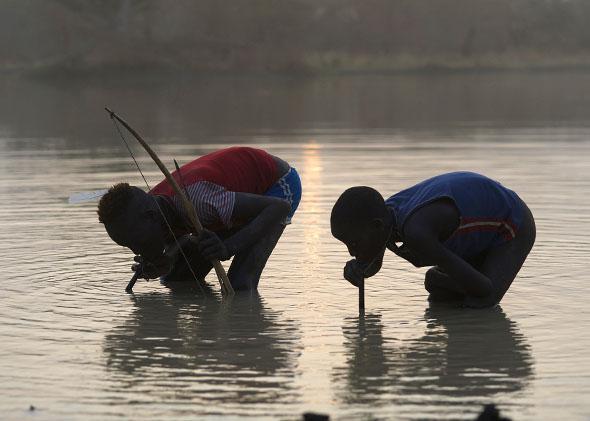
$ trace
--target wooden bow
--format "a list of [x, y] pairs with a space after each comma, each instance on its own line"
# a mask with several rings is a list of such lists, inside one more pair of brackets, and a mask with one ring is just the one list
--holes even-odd
[[[203, 227], [199, 220], [196, 210], [193, 204], [189, 199], [185, 191], [181, 188], [157, 155], [139, 134], [125, 121], [109, 108], [105, 107], [111, 118], [116, 120], [122, 124], [137, 140], [147, 152], [164, 175], [168, 182], [180, 199], [184, 209], [188, 217], [193, 232], [198, 235], [202, 232]], [[220, 283], [222, 293], [228, 295], [233, 295], [234, 291], [224, 269], [219, 260], [213, 260], [212, 263]]]

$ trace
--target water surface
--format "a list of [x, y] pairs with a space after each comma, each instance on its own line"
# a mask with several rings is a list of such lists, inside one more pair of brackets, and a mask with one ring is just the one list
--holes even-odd
[[[329, 413], [336, 419], [471, 419], [484, 403], [494, 402], [513, 419], [588, 419], [590, 386], [587, 273], [590, 199], [589, 80], [587, 75], [520, 75], [359, 77], [312, 80], [223, 78], [195, 81], [56, 83], [4, 80], [0, 105], [0, 265], [5, 274], [0, 297], [0, 410], [4, 419], [172, 419], [219, 418], [294, 419], [307, 410]], [[191, 294], [173, 294], [155, 282], [138, 282], [134, 295], [124, 294], [132, 254], [111, 242], [96, 219], [95, 204], [67, 205], [68, 195], [102, 188], [123, 180], [141, 186], [142, 181], [101, 107], [109, 104], [124, 116], [152, 142], [166, 164], [175, 158], [181, 163], [225, 145], [244, 144], [262, 147], [290, 162], [301, 174], [304, 190], [301, 206], [268, 263], [257, 294], [236, 297], [231, 301]], [[329, 235], [329, 210], [340, 193], [350, 185], [372, 185], [386, 196], [434, 174], [454, 170], [472, 170], [494, 177], [520, 194], [535, 214], [538, 231], [536, 246], [499, 308], [484, 310], [429, 308], [422, 284], [424, 272], [388, 254], [381, 272], [366, 283], [367, 316], [358, 318], [356, 290], [341, 278], [347, 250]], [[139, 148], [133, 148], [151, 185], [161, 180], [157, 169]], [[217, 289], [213, 275], [207, 279]]]

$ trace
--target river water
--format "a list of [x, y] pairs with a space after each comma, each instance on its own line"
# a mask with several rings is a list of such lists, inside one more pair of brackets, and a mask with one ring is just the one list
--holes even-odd
[[[320, 79], [256, 78], [213, 78], [197, 80], [43, 81], [3, 79], [0, 85], [0, 265], [4, 275], [0, 297], [0, 418], [13, 420], [210, 419], [298, 419], [304, 411], [324, 412], [336, 419], [473, 419], [484, 403], [496, 403], [504, 414], [519, 420], [590, 418], [590, 386], [588, 282], [590, 182], [590, 74], [536, 74], [339, 77]], [[171, 168], [173, 157], [182, 163], [223, 146], [244, 144], [261, 147], [287, 160], [300, 171], [304, 191], [301, 206], [274, 252], [260, 282], [259, 295], [237, 296], [231, 301], [191, 294], [173, 294], [155, 282], [137, 282], [133, 296], [125, 293], [132, 253], [112, 243], [95, 217], [96, 202], [68, 205], [69, 194], [100, 189], [122, 180], [142, 186], [141, 179], [102, 107], [111, 106], [140, 131]], [[358, 318], [357, 290], [341, 278], [347, 249], [329, 235], [329, 210], [340, 193], [350, 185], [371, 185], [387, 196], [432, 175], [453, 170], [469, 170], [484, 173], [518, 192], [534, 213], [538, 230], [536, 246], [499, 307], [485, 310], [429, 308], [422, 283], [425, 269], [416, 269], [390, 253], [381, 272], [366, 282], [366, 316]], [[141, 149], [133, 149], [151, 185], [161, 180], [158, 170]], [[207, 279], [218, 290], [214, 276]]]

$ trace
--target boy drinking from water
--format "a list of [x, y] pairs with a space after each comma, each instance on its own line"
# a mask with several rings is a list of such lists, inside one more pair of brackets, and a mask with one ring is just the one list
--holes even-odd
[[298, 206], [301, 195], [301, 183], [296, 170], [283, 160], [262, 150], [246, 147], [231, 147], [205, 155], [183, 166], [172, 175], [189, 197], [204, 228], [200, 238], [190, 235], [188, 221], [181, 202], [166, 179], [146, 193], [142, 189], [123, 183], [115, 185], [101, 198], [98, 208], [99, 221], [103, 223], [108, 234], [117, 244], [130, 248], [136, 255], [133, 271], [141, 270], [141, 277], [148, 279], [160, 277], [163, 284], [171, 286], [194, 279], [201, 281], [212, 268], [211, 260], [225, 260], [234, 257], [227, 275], [234, 290], [256, 289], [263, 269], [270, 255]]
[[499, 303], [519, 271], [534, 244], [536, 232], [534, 219], [528, 207], [515, 192], [484, 176], [469, 172], [454, 172], [436, 176], [395, 194], [386, 200], [375, 190], [369, 187], [353, 187], [345, 191], [336, 202], [331, 213], [331, 229], [333, 236], [344, 243], [353, 259], [347, 262], [344, 269], [344, 278], [357, 287], [361, 279], [375, 275], [380, 270], [386, 248], [417, 267], [432, 266], [426, 273], [425, 286], [431, 301], [461, 300], [465, 306], [486, 307]]

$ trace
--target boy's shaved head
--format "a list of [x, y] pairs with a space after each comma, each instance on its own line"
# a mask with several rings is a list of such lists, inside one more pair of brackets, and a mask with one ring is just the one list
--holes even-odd
[[332, 233], [335, 237], [340, 239], [352, 230], [362, 228], [377, 218], [387, 219], [388, 213], [383, 196], [376, 190], [370, 187], [364, 186], [358, 186], [352, 187], [343, 192], [333, 207], [330, 220]]

